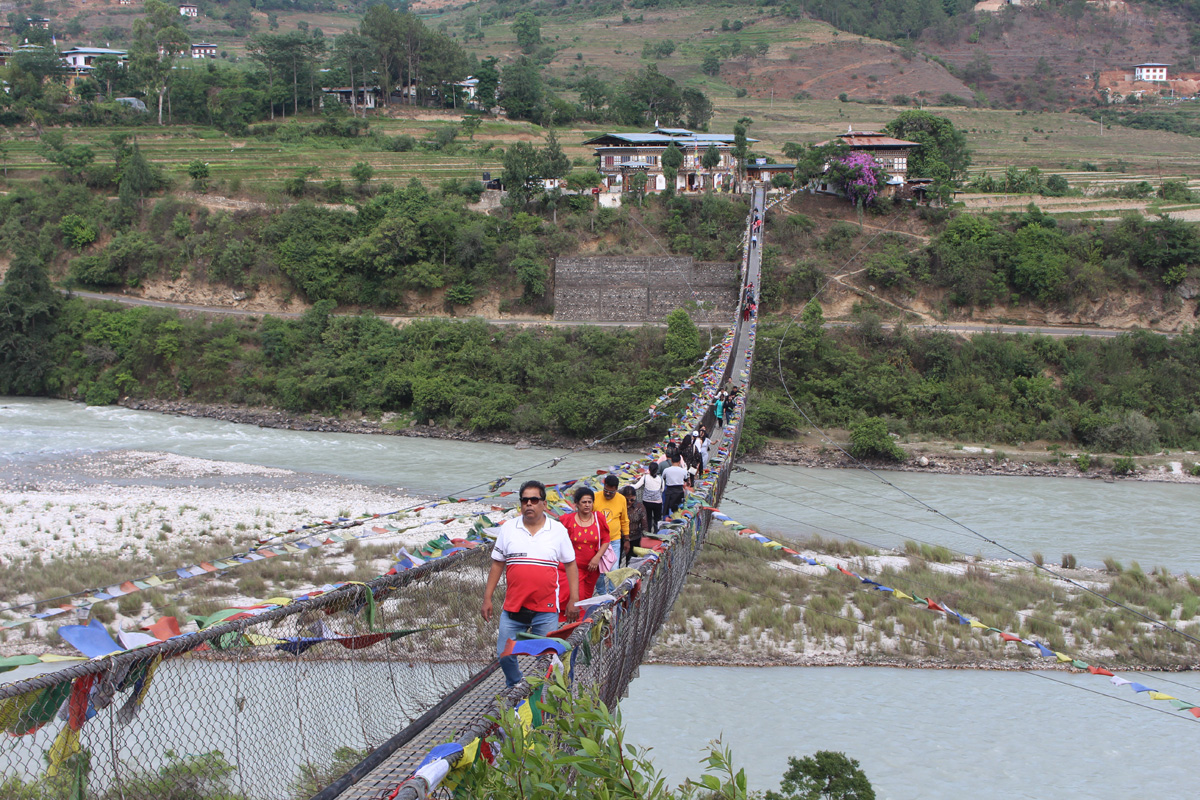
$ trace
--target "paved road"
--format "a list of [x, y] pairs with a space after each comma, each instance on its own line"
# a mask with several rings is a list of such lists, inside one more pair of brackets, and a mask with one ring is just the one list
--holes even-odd
[[[984, 332], [1014, 334], [1039, 334], [1054, 337], [1081, 336], [1103, 338], [1112, 338], [1131, 331], [1124, 329], [1111, 329], [1090, 327], [1048, 326], [1031, 325], [1027, 326], [979, 323], [947, 323], [935, 325], [910, 325], [909, 330], [937, 331], [969, 336]], [[153, 300], [125, 295], [83, 291], [74, 291], [69, 293], [86, 299], [115, 302], [128, 305], [171, 309], [194, 313], [251, 317], [272, 316], [297, 319], [302, 314], [294, 312], [267, 312], [217, 306], [206, 306]], [[498, 319], [486, 318], [485, 322], [496, 325], [535, 326], [578, 326], [577, 322], [563, 322], [539, 318], [518, 318]], [[416, 317], [380, 315], [381, 319], [396, 324], [429, 317]], [[629, 323], [611, 322], [594, 322], [587, 324], [605, 327], [627, 327]], [[843, 327], [855, 324], [850, 322], [831, 321], [826, 327]], [[724, 327], [725, 323], [700, 323], [699, 327]], [[760, 255], [757, 250], [751, 255], [757, 265]], [[1177, 334], [1171, 332], [1151, 331], [1170, 337]], [[758, 270], [756, 265], [754, 272], [757, 285]], [[662, 327], [666, 323], [647, 323]], [[891, 329], [892, 324], [885, 324], [885, 328]]]
[[[303, 312], [270, 312], [218, 306], [207, 306], [154, 300], [119, 294], [113, 294], [75, 290], [71, 292], [63, 289], [63, 293], [91, 300], [110, 301], [126, 305], [155, 307], [202, 314], [225, 315], [245, 317], [258, 317], [271, 316], [285, 318], [299, 318]], [[553, 326], [576, 327], [583, 323], [530, 317], [532, 318], [481, 318], [489, 324], [504, 326]], [[468, 320], [477, 317], [409, 316], [378, 314], [380, 319], [399, 325], [411, 321], [434, 318]], [[630, 327], [628, 322], [588, 322], [587, 325], [602, 327]], [[697, 322], [698, 328], [726, 327], [726, 322]], [[666, 328], [666, 323], [649, 322], [645, 324]], [[341, 314], [343, 316], [358, 316], [357, 312]]]

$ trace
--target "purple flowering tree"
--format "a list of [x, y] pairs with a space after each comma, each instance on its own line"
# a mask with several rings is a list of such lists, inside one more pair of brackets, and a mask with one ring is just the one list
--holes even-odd
[[829, 178], [856, 206], [865, 207], [873, 203], [886, 182], [887, 174], [867, 152], [855, 151], [836, 158], [830, 163]]

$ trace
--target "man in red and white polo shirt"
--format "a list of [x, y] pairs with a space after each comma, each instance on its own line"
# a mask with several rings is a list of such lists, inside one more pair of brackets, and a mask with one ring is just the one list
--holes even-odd
[[508, 641], [525, 631], [538, 635], [546, 635], [558, 627], [559, 601], [558, 564], [564, 563], [569, 592], [568, 621], [578, 618], [578, 573], [573, 546], [566, 528], [558, 521], [546, 515], [546, 487], [539, 481], [526, 481], [519, 491], [521, 516], [502, 523], [492, 553], [493, 561], [485, 589], [482, 607], [482, 617], [489, 622], [493, 614], [492, 598], [502, 573], [506, 576], [506, 594], [499, 620], [497, 651], [508, 687], [519, 683], [523, 678], [516, 656], [502, 656]]

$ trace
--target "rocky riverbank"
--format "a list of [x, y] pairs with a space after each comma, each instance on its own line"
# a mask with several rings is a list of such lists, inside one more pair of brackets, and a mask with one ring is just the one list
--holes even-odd
[[[393, 435], [509, 445], [517, 448], [540, 447], [570, 449], [590, 445], [584, 440], [549, 434], [525, 435], [502, 432], [477, 433], [433, 425], [403, 424], [395, 414], [386, 414], [377, 420], [359, 415], [334, 416], [295, 414], [274, 408], [168, 400], [124, 398], [120, 404], [130, 409], [218, 420], [261, 427], [314, 432]], [[990, 448], [945, 444], [912, 443], [903, 445], [911, 457], [903, 464], [876, 463], [869, 466], [882, 470], [971, 475], [1011, 475], [1033, 477], [1082, 478], [1107, 481], [1130, 480], [1186, 483], [1200, 483], [1200, 477], [1189, 474], [1183, 467], [1183, 460], [1172, 461], [1167, 455], [1141, 460], [1135, 473], [1119, 477], [1099, 466], [1083, 473], [1069, 454], [1056, 457], [1045, 452], [1013, 452], [1011, 457]], [[830, 446], [773, 441], [746, 459], [757, 463], [824, 468], [857, 468], [857, 464], [846, 454]], [[595, 445], [592, 449], [610, 452], [638, 448], [637, 443], [623, 442], [621, 446]], [[641, 445], [649, 448], [649, 440]]]

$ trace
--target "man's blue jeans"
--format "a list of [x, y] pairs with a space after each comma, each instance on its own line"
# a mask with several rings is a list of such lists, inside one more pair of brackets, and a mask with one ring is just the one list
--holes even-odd
[[[518, 633], [527, 632], [540, 636], [544, 636], [560, 627], [558, 612], [543, 612], [535, 614], [531, 623], [525, 624], [513, 620], [507, 611], [502, 610], [499, 617], [497, 651], [498, 657], [503, 652], [509, 639], [518, 640]], [[510, 687], [520, 682], [523, 678], [516, 655], [499, 657], [499, 662], [506, 679], [506, 686]]]

